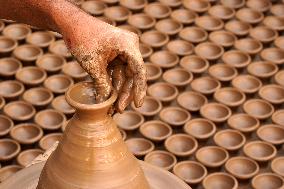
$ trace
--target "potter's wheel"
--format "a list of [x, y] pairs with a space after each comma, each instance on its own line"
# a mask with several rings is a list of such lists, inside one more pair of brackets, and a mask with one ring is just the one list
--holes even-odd
[[[151, 189], [191, 189], [189, 186], [172, 174], [171, 173], [155, 167], [144, 162], [140, 161], [141, 166], [148, 181], [151, 187]], [[43, 162], [31, 166], [20, 171], [5, 181], [4, 183], [0, 184], [0, 188], [3, 189], [36, 189], [37, 184], [40, 174], [45, 162]]]

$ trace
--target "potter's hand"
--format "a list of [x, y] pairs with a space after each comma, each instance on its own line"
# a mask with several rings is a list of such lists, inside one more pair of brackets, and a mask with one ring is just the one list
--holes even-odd
[[[113, 86], [118, 92], [118, 99], [116, 105], [116, 109], [121, 113], [133, 98], [134, 102], [137, 107], [142, 105], [144, 97], [146, 93], [146, 72], [141, 54], [139, 50], [139, 38], [133, 33], [112, 26], [92, 17], [88, 17], [88, 19], [84, 18], [84, 22], [81, 24], [76, 23], [63, 34], [63, 37], [67, 45], [71, 52], [76, 58], [83, 68], [93, 77], [96, 87], [97, 92], [96, 97], [99, 102], [106, 100], [109, 96]], [[120, 58], [123, 62], [119, 60]]]

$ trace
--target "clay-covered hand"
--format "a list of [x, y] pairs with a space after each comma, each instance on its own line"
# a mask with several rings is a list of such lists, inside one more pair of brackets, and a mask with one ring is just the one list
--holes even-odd
[[113, 86], [118, 92], [118, 99], [116, 105], [116, 109], [121, 113], [129, 103], [133, 100], [137, 107], [141, 106], [146, 93], [146, 70], [144, 64], [143, 59], [139, 50], [139, 39], [137, 35], [110, 25], [97, 19], [92, 17], [87, 17], [89, 18], [84, 20], [83, 24], [74, 24], [74, 26], [68, 29], [63, 33], [63, 37], [69, 49], [81, 65], [93, 78], [96, 86], [96, 93], [97, 101], [101, 102], [107, 99], [109, 96]]

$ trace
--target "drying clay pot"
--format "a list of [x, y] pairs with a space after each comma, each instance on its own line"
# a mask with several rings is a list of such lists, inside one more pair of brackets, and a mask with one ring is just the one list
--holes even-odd
[[284, 126], [284, 110], [282, 109], [275, 111], [273, 115], [272, 116], [272, 121], [276, 124]]
[[251, 182], [254, 189], [263, 189], [267, 188], [272, 189], [279, 189], [284, 187], [284, 182], [283, 178], [276, 174], [270, 173], [261, 173], [253, 178]]
[[1, 33], [2, 31], [5, 27], [5, 25], [4, 21], [0, 20], [0, 29]]
[[252, 9], [254, 9], [258, 11], [264, 12], [269, 10], [271, 6], [271, 4], [272, 4], [270, 0], [249, 0], [246, 2], [246, 6]]
[[238, 187], [238, 183], [236, 179], [232, 176], [230, 174], [224, 173], [218, 172], [220, 173], [212, 173], [207, 176], [203, 181], [202, 184], [204, 188], [205, 189], [216, 189], [214, 188], [223, 189], [237, 189]]
[[219, 58], [223, 55], [224, 51], [223, 47], [214, 43], [209, 42], [205, 42], [197, 45], [194, 50], [197, 55], [204, 58], [208, 60], [215, 60]]
[[238, 74], [238, 71], [233, 67], [227, 64], [223, 64], [219, 63], [214, 65], [213, 65], [209, 67], [208, 71], [209, 75], [218, 80], [222, 82], [226, 82], [230, 81], [235, 78]]
[[169, 125], [176, 126], [181, 126], [185, 124], [191, 118], [191, 114], [187, 111], [181, 108], [172, 106], [170, 107], [163, 108], [159, 114], [160, 119], [165, 122], [169, 124]]
[[205, 59], [201, 57], [194, 55], [190, 55], [192, 56], [184, 56], [180, 61], [180, 66], [184, 68], [190, 72], [194, 73], [195, 74], [200, 74], [204, 72], [208, 69], [209, 65], [209, 62]]
[[245, 155], [257, 161], [262, 162], [268, 161], [272, 159], [276, 156], [277, 151], [275, 147], [271, 144], [266, 142], [260, 141], [253, 141], [245, 144], [243, 148], [243, 151]]
[[258, 163], [251, 159], [246, 157], [238, 156], [240, 157], [235, 157], [231, 158], [226, 162], [225, 167], [226, 171], [227, 171], [234, 176], [239, 179], [249, 179], [255, 176], [259, 171], [259, 167]]
[[283, 143], [284, 143], [284, 128], [281, 126], [279, 125], [269, 124], [267, 125], [262, 125], [257, 131], [257, 136], [262, 140], [270, 143], [275, 145], [279, 145]]
[[51, 43], [55, 41], [55, 39], [54, 34], [53, 36], [50, 32], [44, 31], [37, 31], [39, 32], [34, 32], [28, 35], [26, 39], [26, 42], [30, 44], [35, 45], [42, 48], [48, 47]]
[[255, 131], [260, 125], [260, 124], [259, 120], [252, 116], [247, 114], [242, 113], [238, 113], [233, 115], [227, 120], [227, 122], [228, 126], [232, 128], [240, 131], [244, 133], [249, 133]]
[[36, 88], [32, 88], [28, 90], [25, 91], [22, 97], [23, 99], [24, 100], [30, 103], [34, 106], [40, 108], [42, 108], [50, 104], [54, 97], [51, 91], [48, 89], [42, 87], [38, 87]]
[[72, 61], [67, 63], [62, 66], [62, 71], [64, 74], [69, 76], [76, 81], [81, 81], [85, 79], [88, 75], [88, 74], [80, 65], [77, 61]]
[[149, 153], [154, 150], [155, 147], [153, 143], [150, 141], [146, 139], [142, 138], [133, 138], [126, 140], [125, 143], [129, 149], [135, 156], [139, 157], [147, 155]]
[[201, 163], [207, 167], [213, 168], [222, 166], [227, 160], [229, 157], [229, 153], [224, 149], [220, 147], [214, 146], [207, 146], [199, 149], [195, 154], [196, 159]]
[[273, 104], [280, 104], [284, 103], [284, 87], [278, 85], [272, 84], [268, 84], [270, 85], [266, 85], [261, 88], [260, 89], [258, 93], [261, 98], [268, 101]]
[[139, 129], [140, 133], [145, 137], [153, 141], [158, 142], [164, 141], [167, 138], [172, 135], [172, 128], [167, 124], [161, 121], [157, 120], [151, 120], [153, 121], [148, 121], [142, 124]]
[[0, 115], [0, 137], [7, 135], [13, 127], [14, 125], [13, 121], [8, 117], [4, 115]]
[[146, 6], [147, 2], [147, 0], [136, 0], [132, 1], [130, 0], [131, 1], [127, 0], [121, 0], [119, 1], [120, 5], [121, 5], [133, 11], [137, 11], [142, 9]]
[[131, 32], [135, 33], [136, 35], [141, 36], [142, 32], [137, 28], [133, 26], [126, 24], [122, 25], [119, 25], [118, 28]]
[[5, 77], [13, 77], [16, 73], [18, 70], [22, 68], [22, 63], [18, 60], [14, 58], [10, 57], [6, 58], [1, 58], [0, 61], [0, 76]]
[[104, 16], [99, 16], [101, 17], [96, 17], [102, 21], [107, 23], [113, 26], [116, 26], [116, 22], [113, 20], [109, 18]]
[[160, 19], [168, 17], [171, 13], [171, 8], [166, 5], [162, 3], [156, 2], [152, 2], [154, 3], [151, 3], [145, 6], [144, 11], [145, 13], [154, 18]]
[[284, 17], [283, 8], [284, 10], [284, 5], [280, 3], [279, 4], [275, 4], [270, 7], [270, 12], [274, 15], [280, 17]]
[[177, 101], [178, 105], [189, 111], [194, 112], [199, 111], [202, 106], [208, 102], [207, 98], [203, 95], [197, 92], [191, 91], [186, 91], [184, 92], [179, 94], [178, 98], [177, 96]]
[[7, 161], [12, 159], [18, 155], [18, 154], [21, 150], [20, 144], [14, 140], [6, 138], [2, 138], [4, 139], [0, 139], [0, 161]]
[[96, 15], [102, 15], [104, 11], [107, 7], [107, 6], [104, 2], [95, 0], [90, 0], [92, 1], [85, 1], [81, 4], [81, 8], [88, 13], [92, 15], [98, 16]]
[[274, 159], [273, 159], [271, 163], [271, 167], [272, 171], [279, 175], [283, 177], [284, 175], [284, 170], [283, 172], [284, 168], [283, 166], [284, 164], [284, 157], [278, 157]]
[[199, 140], [204, 140], [208, 139], [215, 134], [216, 130], [216, 127], [214, 123], [209, 120], [201, 118], [196, 118], [187, 122], [184, 126], [184, 132], [190, 135]]
[[168, 35], [167, 35], [155, 30], [151, 30], [151, 31], [144, 32], [141, 36], [141, 38], [140, 38], [142, 42], [152, 47], [157, 48], [161, 47], [168, 43], [169, 39]]
[[26, 85], [31, 87], [40, 85], [46, 79], [47, 75], [45, 71], [41, 68], [34, 66], [27, 66], [20, 69], [18, 70], [16, 74], [16, 79], [20, 81]]
[[62, 127], [66, 120], [66, 118], [64, 114], [56, 110], [50, 109], [46, 109], [41, 111], [40, 111], [36, 114], [34, 119], [36, 124], [37, 124], [42, 128], [46, 130], [56, 130]]
[[0, 96], [0, 110], [3, 108], [6, 103], [4, 97]]
[[274, 108], [269, 102], [259, 99], [250, 99], [243, 104], [243, 108], [246, 113], [258, 119], [265, 119], [269, 117], [273, 114], [274, 110]]
[[211, 102], [213, 103], [209, 103], [202, 106], [200, 110], [200, 114], [205, 118], [217, 123], [226, 121], [231, 115], [232, 113], [230, 108], [229, 108], [225, 105], [218, 103]]
[[236, 130], [230, 129], [223, 129], [225, 130], [218, 131], [214, 136], [214, 142], [219, 146], [229, 151], [235, 151], [240, 149], [245, 144], [246, 140], [245, 136], [240, 132]]
[[56, 94], [60, 94], [65, 93], [68, 89], [68, 88], [74, 84], [74, 82], [72, 78], [66, 75], [60, 74], [56, 75], [54, 75], [47, 78], [44, 82], [44, 86], [50, 90], [54, 93]]
[[118, 3], [120, 1], [118, 0], [100, 0], [105, 3], [106, 3], [111, 6]]
[[180, 56], [184, 56], [189, 55], [193, 53], [193, 49], [194, 47], [191, 43], [184, 40], [173, 40], [169, 42], [166, 47], [167, 47], [168, 50]]
[[173, 8], [180, 7], [178, 6], [182, 5], [182, 1], [180, 0], [160, 0], [158, 1], [169, 6]]
[[25, 89], [23, 84], [21, 82], [14, 80], [8, 80], [0, 82], [0, 86], [1, 90], [0, 91], [0, 95], [6, 99], [7, 99], [11, 100], [16, 99], [23, 93]]
[[11, 38], [3, 36], [0, 36], [0, 56], [9, 56], [9, 55], [18, 45], [17, 41]]
[[235, 9], [238, 9], [244, 6], [245, 4], [245, 0], [221, 0], [221, 4], [228, 7]]
[[25, 44], [26, 45], [21, 45], [16, 48], [15, 49], [13, 52], [13, 56], [14, 56], [18, 59], [24, 62], [32, 62], [36, 61], [39, 57], [43, 55], [43, 50], [35, 45]]
[[164, 169], [166, 170], [170, 170], [176, 165], [177, 161], [176, 157], [172, 154], [166, 151], [158, 150], [148, 153], [144, 158], [144, 161], [151, 164]]
[[260, 41], [260, 42], [264, 43], [268, 43], [274, 41], [278, 36], [278, 35], [277, 31], [274, 30], [268, 27], [262, 26], [257, 26], [259, 27], [255, 27], [249, 31], [249, 35], [253, 38]]
[[188, 86], [191, 81], [192, 81], [193, 77], [192, 73], [187, 71], [186, 69], [182, 68], [172, 68], [174, 69], [170, 69], [165, 72], [164, 72], [163, 76], [163, 80], [178, 87], [184, 87]]
[[208, 11], [208, 13], [212, 16], [216, 17], [223, 20], [228, 20], [234, 17], [235, 13], [235, 10], [234, 9], [227, 6], [221, 5], [215, 5], [211, 7]]
[[185, 9], [178, 9], [174, 10], [171, 14], [171, 18], [172, 18], [185, 25], [188, 24], [189, 24], [193, 23], [195, 19], [198, 15], [193, 11], [192, 11]]
[[241, 38], [243, 39], [239, 39], [235, 41], [234, 47], [239, 50], [242, 51], [243, 51], [251, 55], [255, 55], [261, 51], [263, 47], [262, 43], [259, 41], [255, 39], [251, 38]]
[[17, 162], [20, 166], [25, 167], [29, 165], [36, 157], [44, 153], [44, 151], [39, 149], [27, 149], [29, 150], [25, 150], [20, 153], [17, 158]]
[[233, 87], [234, 87], [245, 93], [250, 94], [257, 92], [261, 87], [262, 86], [262, 82], [257, 78], [253, 76], [249, 75], [239, 75], [233, 79], [231, 83]]
[[196, 150], [198, 146], [198, 142], [194, 138], [189, 135], [185, 134], [175, 134], [166, 139], [165, 144], [164, 144], [166, 149], [170, 152], [179, 157], [187, 157], [194, 153]]
[[160, 101], [155, 98], [148, 96], [147, 95], [144, 99], [144, 102], [142, 106], [138, 108], [135, 105], [133, 101], [131, 104], [131, 106], [133, 110], [140, 113], [144, 116], [148, 116], [149, 117], [157, 115], [161, 110], [162, 109], [162, 105]]
[[189, 1], [183, 1], [183, 3], [184, 7], [195, 12], [200, 13], [206, 12], [210, 7], [210, 2], [206, 0], [193, 0]]
[[255, 10], [250, 8], [243, 8], [237, 11], [235, 17], [236, 15], [236, 18], [244, 22], [246, 22], [250, 24], [256, 24], [262, 21], [264, 17], [263, 13], [258, 11], [259, 10]]
[[150, 56], [150, 60], [152, 63], [157, 65], [161, 67], [162, 68], [166, 69], [167, 68], [171, 68], [175, 66], [179, 63], [179, 57], [175, 54], [169, 51], [165, 50], [160, 50], [162, 51], [157, 51]]
[[202, 16], [195, 18], [195, 23], [197, 26], [202, 28], [206, 30], [207, 31], [214, 31], [219, 30], [223, 28], [224, 24], [222, 20], [216, 17], [212, 16]]
[[123, 141], [125, 141], [127, 137], [127, 135], [126, 131], [125, 131], [121, 129], [119, 129], [119, 131], [122, 137]]
[[275, 82], [284, 87], [284, 71], [279, 70], [281, 71], [277, 72], [275, 76], [274, 77]]
[[22, 169], [22, 167], [17, 165], [9, 165], [7, 166], [6, 166], [0, 169], [0, 182], [2, 182], [8, 178], [13, 175], [17, 172]]
[[225, 87], [217, 90], [214, 94], [214, 99], [217, 101], [230, 107], [237, 107], [244, 103], [244, 102], [246, 99], [246, 97], [244, 93], [235, 88], [231, 87]]
[[41, 139], [43, 135], [43, 131], [38, 125], [31, 123], [25, 123], [21, 124], [15, 125], [10, 132], [10, 136], [15, 140], [21, 144], [33, 144], [37, 142]]
[[274, 64], [270, 62], [262, 61], [258, 61], [260, 62], [254, 62], [250, 64], [247, 66], [247, 70], [250, 74], [260, 78], [268, 78], [273, 76], [278, 72], [279, 68]]
[[276, 30], [280, 32], [284, 30], [284, 19], [276, 16], [267, 16], [263, 21], [264, 25], [274, 30]]
[[74, 108], [73, 108], [67, 103], [64, 95], [60, 95], [62, 96], [59, 96], [53, 99], [52, 103], [51, 104], [52, 107], [57, 110], [63, 113], [68, 116], [71, 115], [73, 115], [75, 111]]
[[199, 92], [203, 94], [208, 95], [212, 94], [221, 87], [221, 83], [217, 80], [213, 78], [206, 76], [202, 77], [201, 77], [194, 79], [191, 83], [191, 88], [195, 91]]
[[121, 22], [126, 21], [131, 13], [127, 8], [119, 6], [113, 6], [111, 7], [105, 8], [104, 11], [104, 15], [109, 18], [117, 22]]
[[68, 49], [67, 48], [64, 41], [62, 40], [58, 40], [50, 44], [49, 49], [48, 47], [49, 52], [53, 53], [54, 54], [59, 55], [66, 58], [71, 58], [72, 56]]
[[157, 83], [150, 85], [147, 90], [147, 93], [151, 96], [161, 101], [167, 103], [165, 102], [170, 102], [176, 98], [178, 94], [178, 91], [176, 87], [170, 84], [163, 82], [157, 82]]
[[39, 144], [40, 148], [44, 150], [45, 151], [49, 149], [53, 146], [56, 141], [61, 141], [63, 134], [61, 133], [50, 133], [52, 134], [48, 134], [41, 138], [41, 141], [40, 139]]
[[251, 25], [248, 23], [242, 21], [234, 20], [230, 20], [232, 21], [228, 21], [225, 25], [225, 29], [233, 33], [238, 36], [244, 36], [248, 34], [251, 28]]
[[53, 74], [51, 73], [55, 73], [61, 71], [62, 68], [65, 63], [66, 65], [66, 60], [62, 57], [58, 55], [54, 54], [44, 54], [44, 55], [37, 59], [36, 64], [39, 67], [43, 69], [47, 72]]
[[174, 166], [173, 173], [186, 182], [190, 185], [197, 184], [201, 182], [207, 175], [207, 169], [201, 164], [197, 162], [193, 161], [181, 161]]
[[118, 113], [116, 113], [113, 117], [114, 120], [118, 126], [120, 128], [124, 130], [134, 130], [139, 128], [144, 122], [144, 118], [140, 113], [133, 111], [124, 111], [122, 114]]
[[212, 42], [222, 46], [225, 48], [227, 47], [231, 47], [237, 39], [237, 37], [232, 33], [228, 31], [222, 30], [218, 30], [220, 31], [215, 31], [210, 33], [209, 36], [209, 40], [212, 41]]
[[208, 36], [208, 33], [203, 29], [199, 27], [193, 26], [189, 27], [186, 27], [179, 32], [179, 37], [183, 39], [192, 43], [198, 43], [202, 42], [206, 40]]
[[262, 51], [261, 51], [260, 55], [262, 59], [273, 63], [275, 64], [279, 64], [280, 65], [284, 63], [284, 50], [277, 48], [267, 48]]
[[232, 50], [225, 52], [222, 57], [222, 61], [226, 64], [227, 64], [233, 67], [239, 68], [243, 68], [247, 66], [247, 65], [251, 63], [251, 57], [246, 53], [242, 51], [236, 50]]
[[139, 49], [141, 53], [143, 59], [145, 59], [149, 57], [149, 56], [153, 54], [153, 48], [148, 45], [141, 43], [139, 45]]
[[6, 26], [2, 33], [3, 33], [3, 35], [14, 39], [17, 40], [22, 40], [24, 39], [32, 32], [30, 27], [24, 24], [11, 24], [7, 26]]
[[162, 68], [161, 70], [160, 66], [150, 63], [146, 63], [145, 65], [147, 72], [147, 81], [149, 82], [153, 82], [157, 80], [161, 77], [162, 73]]
[[31, 104], [24, 101], [15, 101], [8, 103], [4, 108], [4, 113], [10, 117], [12, 119], [16, 121], [25, 121], [30, 119], [34, 116], [35, 112], [36, 112], [34, 107]]
[[127, 21], [130, 25], [142, 30], [146, 30], [151, 28], [155, 26], [156, 20], [152, 17], [148, 15], [143, 13], [138, 13], [140, 14], [134, 14], [130, 16], [129, 17]]
[[168, 35], [174, 35], [180, 32], [183, 27], [183, 25], [177, 21], [173, 19], [169, 18], [167, 19], [163, 19], [159, 21], [155, 24], [155, 28], [159, 31]]
[[54, 36], [55, 36], [56, 39], [62, 39], [63, 36], [59, 33], [57, 32], [51, 31], [47, 31], [49, 32]]

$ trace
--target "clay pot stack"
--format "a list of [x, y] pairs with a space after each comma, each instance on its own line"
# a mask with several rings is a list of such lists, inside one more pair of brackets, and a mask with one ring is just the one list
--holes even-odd
[[[192, 0], [188, 1], [174, 0], [161, 0], [157, 1], [143, 0], [85, 0], [77, 4], [86, 12], [108, 23], [129, 31], [134, 32], [140, 36], [140, 49], [147, 69], [148, 79], [147, 97], [142, 107], [136, 108], [132, 103], [123, 114], [115, 114], [114, 118], [128, 147], [137, 158], [172, 172], [189, 184], [193, 188], [217, 188], [224, 189], [249, 188], [262, 189], [264, 185], [270, 189], [284, 187], [283, 172], [284, 117], [284, 38], [282, 37], [284, 29], [283, 11], [284, 6], [282, 1], [257, 0]], [[3, 168], [0, 169], [0, 181], [28, 164], [34, 156], [49, 148], [56, 141], [60, 139], [68, 121], [75, 111], [65, 100], [64, 94], [68, 88], [75, 83], [88, 79], [87, 74], [74, 59], [68, 51], [60, 35], [53, 32], [39, 31], [22, 24], [12, 23], [4, 20], [0, 22], [0, 89], [0, 162]]]

